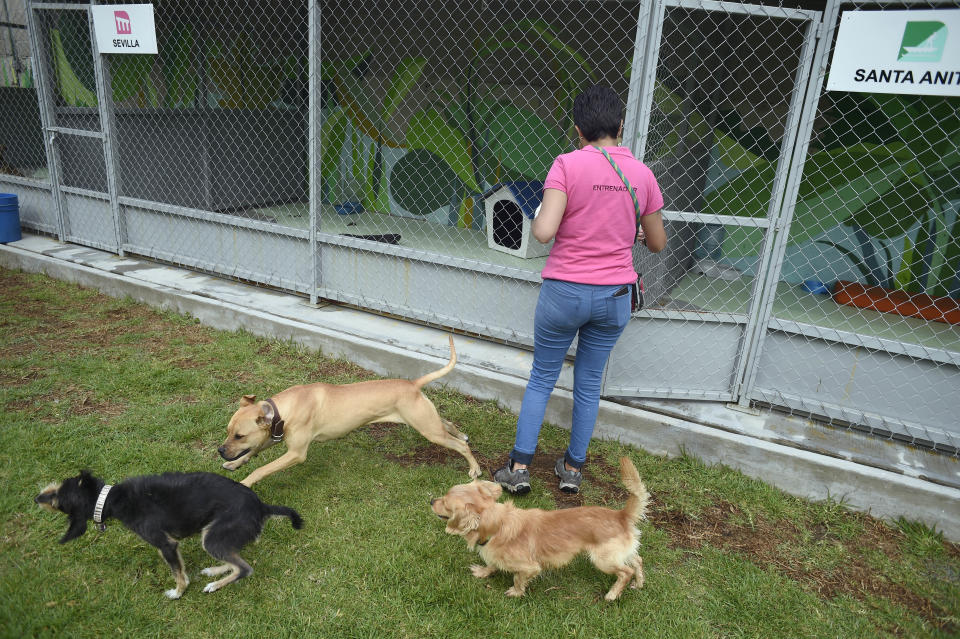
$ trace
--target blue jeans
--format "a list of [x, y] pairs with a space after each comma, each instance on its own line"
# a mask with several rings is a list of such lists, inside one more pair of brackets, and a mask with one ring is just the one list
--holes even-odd
[[534, 456], [548, 399], [556, 383], [566, 354], [575, 336], [579, 335], [574, 370], [573, 407], [570, 442], [564, 458], [571, 467], [580, 468], [584, 462], [598, 411], [603, 372], [610, 352], [629, 321], [631, 312], [630, 293], [613, 297], [622, 285], [592, 285], [545, 279], [541, 288], [535, 313], [534, 332], [534, 361], [518, 419], [515, 445], [509, 457], [518, 463], [530, 464]]

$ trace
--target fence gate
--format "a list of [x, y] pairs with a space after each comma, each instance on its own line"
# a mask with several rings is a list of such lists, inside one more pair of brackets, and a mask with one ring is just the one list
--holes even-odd
[[52, 152], [49, 169], [54, 198], [59, 210], [58, 239], [121, 253], [119, 218], [116, 209], [116, 185], [108, 118], [112, 117], [111, 95], [102, 88], [111, 84], [93, 40], [93, 31], [88, 4], [44, 4], [31, 2], [28, 6], [27, 20], [31, 23], [31, 44], [36, 61], [34, 66], [45, 136]]
[[[758, 326], [757, 316], [772, 255], [780, 209], [820, 21], [819, 12], [777, 7], [698, 0], [658, 0], [640, 15], [650, 15], [649, 25], [640, 24], [637, 41], [648, 43], [631, 79], [631, 96], [639, 96], [628, 104], [626, 142], [650, 166], [663, 189], [669, 244], [659, 256], [637, 255], [637, 265], [646, 285], [646, 308], [635, 315], [611, 356], [604, 387], [604, 395], [683, 398], [736, 402]], [[718, 187], [746, 171], [762, 171], [770, 197], [763, 213], [744, 216], [738, 196]], [[739, 273], [715, 261], [731, 244], [756, 259]]]
[[[833, 91], [825, 90], [827, 72], [810, 78], [808, 97], [795, 154], [796, 169], [790, 177], [782, 210], [784, 232], [777, 238], [756, 343], [740, 399], [768, 404], [805, 415], [813, 414], [837, 424], [957, 455], [960, 450], [960, 329], [934, 314], [936, 301], [960, 299], [960, 223], [958, 189], [960, 134], [960, 99], [955, 96]], [[813, 68], [824, 69], [833, 56], [841, 17], [848, 12], [900, 24], [906, 10], [956, 12], [956, 2], [937, 0], [901, 2], [829, 0], [825, 10], [824, 29]], [[875, 309], [860, 310], [834, 303], [829, 297], [804, 295], [802, 287], [785, 282], [798, 271], [829, 281], [864, 283], [878, 303]], [[880, 311], [909, 295], [925, 317]], [[897, 42], [880, 39], [879, 51], [897, 51]]]

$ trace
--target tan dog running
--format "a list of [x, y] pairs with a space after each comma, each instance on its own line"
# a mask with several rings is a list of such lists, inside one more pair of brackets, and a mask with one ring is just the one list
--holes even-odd
[[440, 417], [434, 405], [420, 390], [423, 386], [449, 373], [456, 365], [456, 353], [451, 335], [450, 340], [451, 359], [446, 366], [413, 381], [401, 379], [376, 380], [343, 385], [320, 383], [293, 386], [265, 401], [257, 402], [252, 394], [241, 398], [241, 406], [231, 418], [226, 439], [218, 451], [226, 461], [222, 467], [234, 471], [261, 451], [281, 441], [286, 441], [287, 451], [275, 460], [253, 471], [241, 483], [249, 487], [269, 475], [304, 461], [311, 442], [338, 438], [364, 425], [376, 422], [394, 422], [409, 424], [430, 441], [460, 453], [470, 463], [469, 475], [473, 478], [479, 477], [482, 472], [467, 443], [468, 438], [450, 422]]
[[563, 567], [581, 552], [586, 552], [594, 566], [604, 573], [616, 575], [617, 579], [604, 598], [614, 601], [633, 578], [632, 588], [641, 588], [644, 583], [642, 560], [638, 553], [640, 532], [636, 527], [637, 519], [645, 518], [649, 496], [634, 465], [626, 456], [620, 459], [621, 479], [631, 494], [622, 510], [617, 511], [601, 507], [581, 507], [551, 511], [536, 509], [518, 509], [511, 502], [497, 503], [502, 488], [494, 482], [478, 481], [455, 486], [443, 497], [430, 501], [433, 512], [447, 521], [446, 532], [464, 537], [471, 549], [476, 548], [487, 566], [471, 565], [471, 573], [478, 578], [485, 578], [500, 570], [514, 574], [514, 584], [504, 594], [516, 597], [522, 596], [529, 581], [546, 569]]

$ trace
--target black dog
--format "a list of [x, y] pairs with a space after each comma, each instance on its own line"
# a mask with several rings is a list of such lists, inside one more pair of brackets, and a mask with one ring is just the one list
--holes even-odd
[[265, 520], [271, 516], [287, 516], [296, 530], [304, 525], [299, 514], [291, 508], [264, 504], [251, 489], [226, 477], [207, 472], [169, 473], [131, 478], [111, 487], [85, 470], [78, 476], [47, 487], [35, 498], [35, 502], [52, 511], [60, 511], [68, 514], [70, 525], [60, 544], [84, 535], [89, 519], [93, 518], [101, 528], [108, 517], [117, 519], [147, 542], [157, 548], [174, 573], [176, 587], [165, 592], [170, 599], [179, 599], [189, 583], [178, 547], [179, 540], [202, 532], [202, 547], [213, 557], [224, 564], [202, 570], [203, 575], [214, 576], [231, 571], [226, 577], [206, 584], [203, 592], [212, 592], [252, 573], [252, 569], [238, 554], [239, 550], [259, 536]]

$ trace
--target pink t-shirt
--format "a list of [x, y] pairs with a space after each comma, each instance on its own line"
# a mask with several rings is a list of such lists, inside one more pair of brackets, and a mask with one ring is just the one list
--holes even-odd
[[[550, 252], [541, 274], [543, 278], [598, 285], [617, 285], [637, 282], [637, 275], [633, 267], [632, 250], [636, 234], [636, 219], [634, 205], [621, 179], [604, 155], [594, 147], [589, 146], [583, 149], [560, 155], [549, 170], [544, 183], [544, 189], [557, 189], [566, 193], [567, 203]], [[664, 203], [660, 189], [650, 169], [635, 158], [627, 147], [605, 147], [635, 190], [643, 216], [661, 210]]]

